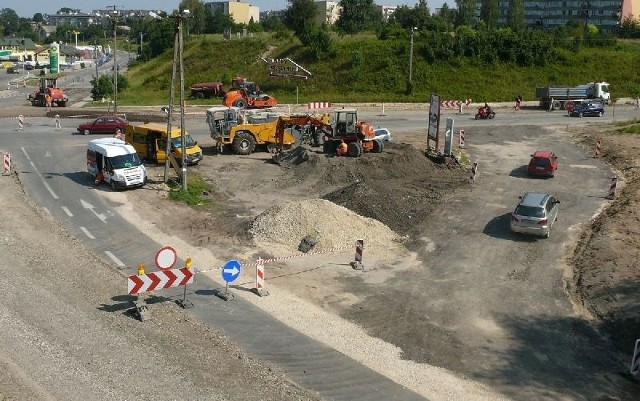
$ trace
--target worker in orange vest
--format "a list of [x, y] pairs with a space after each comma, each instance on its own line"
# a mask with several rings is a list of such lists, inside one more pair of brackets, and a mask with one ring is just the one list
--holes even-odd
[[48, 92], [45, 96], [45, 101], [47, 109], [50, 109], [51, 107], [52, 99], [50, 94]]
[[336, 149], [336, 151], [337, 155], [342, 156], [346, 155], [348, 152], [348, 145], [343, 141], [341, 141], [341, 142]]

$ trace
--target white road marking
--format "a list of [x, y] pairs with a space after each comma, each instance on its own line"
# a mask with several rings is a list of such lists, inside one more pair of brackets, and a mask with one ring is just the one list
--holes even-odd
[[59, 198], [49, 185], [44, 179], [41, 174], [37, 169], [35, 165], [31, 160], [24, 147], [21, 147], [22, 152], [30, 163], [32, 167], [42, 182], [44, 187], [48, 190], [52, 197], [57, 200]]
[[68, 207], [62, 206], [62, 210], [69, 216], [67, 217], [73, 217], [73, 216], [72, 212], [67, 208]]
[[94, 237], [84, 226], [81, 226], [80, 228], [83, 233], [90, 239], [95, 239], [95, 235]]
[[117, 258], [114, 254], [109, 251], [105, 251], [105, 254], [118, 266], [122, 268], [126, 267], [125, 266], [125, 264]]
[[98, 218], [104, 223], [106, 223], [106, 219], [107, 217], [103, 214], [98, 213], [94, 210], [94, 206], [88, 202], [85, 201], [81, 199], [80, 201], [83, 207], [84, 208], [89, 210]]

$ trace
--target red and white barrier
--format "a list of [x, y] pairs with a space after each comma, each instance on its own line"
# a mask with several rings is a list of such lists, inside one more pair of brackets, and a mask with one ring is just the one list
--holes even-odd
[[269, 295], [265, 288], [265, 282], [264, 259], [258, 258], [256, 262], [256, 282], [255, 291], [257, 295], [261, 296], [265, 296]]
[[320, 109], [331, 108], [332, 106], [333, 105], [329, 102], [311, 102], [309, 103], [308, 104], [308, 109], [311, 110]]
[[23, 129], [24, 125], [24, 117], [23, 115], [19, 115], [18, 118], [18, 129], [21, 131]]
[[193, 272], [189, 269], [185, 267], [180, 269], [172, 269], [149, 273], [141, 275], [132, 275], [128, 277], [128, 293], [129, 295], [180, 286], [193, 283]]
[[355, 258], [355, 262], [362, 262], [363, 256], [364, 243], [363, 239], [357, 239], [356, 242]]
[[460, 100], [441, 100], [440, 103], [441, 108], [457, 108], [461, 110], [462, 105], [468, 106], [472, 101], [472, 99], [466, 99], [462, 101]]
[[616, 194], [617, 180], [617, 176], [613, 176], [611, 179], [611, 184], [610, 182], [609, 190], [607, 198], [610, 199], [615, 199]]
[[602, 144], [600, 140], [597, 140], [596, 143], [595, 152], [595, 156], [598, 157], [601, 155], [602, 149]]
[[640, 339], [637, 339], [635, 344], [634, 351], [631, 363], [630, 372], [630, 374], [637, 377], [640, 373]]
[[4, 174], [10, 174], [11, 157], [10, 153], [5, 153], [3, 158], [4, 160]]
[[459, 129], [459, 146], [460, 148], [464, 148], [465, 144], [465, 131], [461, 129], [460, 131]]
[[478, 162], [474, 162], [472, 166], [471, 171], [470, 180], [472, 183], [476, 181], [476, 177], [478, 172]]

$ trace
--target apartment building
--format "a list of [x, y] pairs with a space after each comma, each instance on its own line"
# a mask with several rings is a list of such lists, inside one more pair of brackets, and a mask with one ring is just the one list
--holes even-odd
[[248, 24], [252, 19], [254, 23], [260, 22], [260, 14], [259, 7], [253, 6], [248, 3], [241, 2], [240, 0], [225, 1], [211, 2], [204, 3], [205, 8], [207, 8], [213, 13], [221, 9], [225, 16], [226, 15], [231, 16], [234, 22], [237, 23]]

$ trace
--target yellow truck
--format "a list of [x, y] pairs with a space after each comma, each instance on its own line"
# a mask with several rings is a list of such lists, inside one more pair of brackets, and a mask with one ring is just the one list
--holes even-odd
[[[166, 161], [167, 125], [158, 123], [145, 123], [137, 125], [128, 124], [125, 130], [125, 138], [126, 142], [132, 145], [141, 159], [154, 163], [162, 163]], [[202, 150], [194, 139], [185, 131], [186, 165], [195, 165], [203, 159], [203, 154]], [[179, 165], [182, 161], [182, 152], [181, 131], [180, 127], [172, 127], [170, 144], [171, 152]]]

